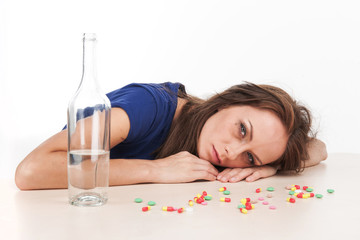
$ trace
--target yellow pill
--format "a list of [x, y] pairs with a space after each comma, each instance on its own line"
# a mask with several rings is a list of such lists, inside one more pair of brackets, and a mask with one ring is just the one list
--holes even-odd
[[189, 206], [193, 206], [194, 204], [195, 203], [191, 200], [189, 200], [188, 204]]
[[244, 198], [239, 201], [244, 205], [246, 204], [247, 200]]
[[248, 210], [247, 212], [247, 209], [241, 208], [240, 210], [243, 214], [247, 214]]
[[294, 191], [296, 190], [296, 187], [292, 187], [291, 190]]
[[197, 194], [197, 198], [200, 198], [202, 195], [201, 194]]

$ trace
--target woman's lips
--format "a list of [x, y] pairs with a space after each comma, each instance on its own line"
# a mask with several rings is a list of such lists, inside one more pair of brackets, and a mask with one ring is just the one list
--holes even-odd
[[216, 150], [214, 146], [213, 147], [213, 151], [212, 152], [213, 158], [216, 164], [219, 165], [221, 164], [221, 160], [219, 156], [217, 151]]

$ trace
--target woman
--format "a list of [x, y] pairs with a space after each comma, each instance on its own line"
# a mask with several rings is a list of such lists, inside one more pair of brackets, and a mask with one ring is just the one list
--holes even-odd
[[[311, 136], [311, 119], [310, 112], [291, 98], [287, 93], [276, 87], [268, 85], [257, 85], [249, 83], [234, 86], [207, 100], [202, 100], [186, 94], [184, 86], [178, 83], [164, 83], [162, 84], [131, 84], [108, 94], [112, 106], [111, 121], [110, 185], [120, 185], [150, 182], [155, 183], [166, 183], [189, 182], [197, 180], [218, 180], [222, 182], [252, 181], [274, 175], [279, 169], [300, 171], [305, 167], [317, 164], [327, 157], [325, 144]], [[64, 129], [47, 140], [30, 153], [18, 166], [15, 177], [17, 186], [21, 189], [67, 188], [67, 130]], [[215, 166], [226, 168], [220, 172]]]

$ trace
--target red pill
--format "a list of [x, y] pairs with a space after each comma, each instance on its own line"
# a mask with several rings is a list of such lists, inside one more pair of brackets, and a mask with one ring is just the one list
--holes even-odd
[[176, 211], [178, 211], [178, 213], [182, 213], [184, 210], [184, 208], [180, 208]]
[[295, 185], [296, 190], [297, 189], [300, 189], [300, 186], [299, 185]]
[[147, 207], [143, 207], [142, 210], [144, 212], [148, 211], [152, 208], [149, 206], [145, 206]]
[[223, 202], [231, 202], [231, 199], [229, 198], [220, 198], [220, 201]]
[[164, 211], [168, 211], [171, 212], [176, 210], [174, 208], [169, 206], [170, 207], [165, 206], [161, 209]]
[[296, 200], [294, 198], [290, 198], [289, 201], [291, 203], [295, 203]]
[[309, 186], [303, 186], [303, 190], [306, 190], [308, 187]]
[[205, 191], [203, 191], [203, 196], [207, 196], [207, 192]]
[[310, 197], [314, 197], [316, 195], [314, 193], [310, 193]]
[[256, 193], [260, 193], [261, 192], [261, 188], [257, 188], [256, 191]]

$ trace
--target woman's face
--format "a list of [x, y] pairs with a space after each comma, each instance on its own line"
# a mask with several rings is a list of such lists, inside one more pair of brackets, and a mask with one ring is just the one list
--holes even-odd
[[239, 167], [248, 167], [258, 165], [264, 165], [276, 161], [282, 155], [285, 150], [288, 138], [285, 127], [277, 116], [273, 112], [249, 106], [231, 106], [220, 110], [209, 118], [205, 123], [200, 135], [198, 143], [198, 149], [199, 157], [209, 161], [215, 165], [232, 168]]

